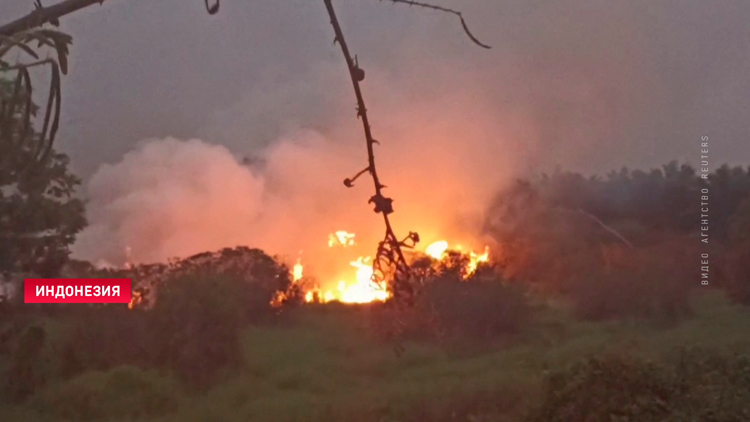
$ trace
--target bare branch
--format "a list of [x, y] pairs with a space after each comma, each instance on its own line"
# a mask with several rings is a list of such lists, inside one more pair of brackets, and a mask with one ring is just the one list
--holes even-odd
[[440, 6], [430, 4], [416, 1], [406, 0], [389, 0], [395, 3], [405, 4], [411, 6], [415, 6], [434, 10], [452, 14], [458, 16], [461, 22], [463, 28], [468, 37], [476, 44], [482, 47], [488, 49], [492, 47], [481, 42], [473, 35], [469, 29], [467, 24], [464, 19], [462, 13], [456, 10], [451, 9]]
[[46, 23], [52, 23], [57, 22], [59, 18], [66, 15], [94, 4], [103, 4], [104, 0], [66, 0], [48, 7], [38, 8], [27, 15], [4, 25], [0, 26], [0, 35], [10, 36], [22, 31], [28, 30], [42, 25]]
[[[368, 165], [363, 171], [359, 172], [355, 178], [367, 171], [372, 177], [375, 193], [368, 202], [375, 204], [374, 212], [383, 214], [386, 230], [384, 240], [380, 242], [373, 265], [373, 280], [377, 282], [383, 282], [387, 268], [394, 268], [394, 272], [391, 287], [394, 298], [400, 302], [410, 304], [413, 299], [413, 290], [410, 282], [411, 270], [402, 252], [401, 248], [410, 246], [403, 241], [399, 241], [392, 228], [388, 215], [393, 212], [392, 199], [382, 196], [382, 190], [385, 186], [380, 183], [376, 167], [373, 147], [377, 142], [372, 135], [366, 108], [361, 89], [360, 83], [364, 78], [365, 72], [360, 68], [357, 58], [353, 59], [345, 40], [341, 27], [337, 19], [331, 0], [324, 0], [335, 34], [334, 42], [339, 44], [347, 64], [357, 101], [357, 115], [362, 121], [366, 142], [368, 157]], [[414, 242], [419, 239], [416, 233], [410, 233], [408, 238]], [[351, 185], [352, 179], [345, 179], [345, 185]]]

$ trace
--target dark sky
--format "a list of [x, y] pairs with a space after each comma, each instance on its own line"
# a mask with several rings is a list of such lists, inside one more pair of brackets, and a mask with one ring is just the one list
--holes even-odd
[[[750, 124], [750, 3], [746, 0], [636, 0], [627, 2], [584, 0], [439, 0], [439, 4], [462, 10], [474, 34], [495, 48], [486, 51], [471, 45], [454, 17], [373, 0], [335, 0], [350, 45], [375, 81], [365, 87], [374, 98], [371, 113], [381, 116], [393, 112], [408, 114], [410, 101], [448, 94], [481, 99], [466, 104], [465, 125], [495, 119], [517, 125], [525, 140], [507, 145], [507, 154], [519, 154], [527, 168], [538, 169], [555, 166], [599, 172], [623, 166], [651, 167], [672, 159], [698, 161], [700, 136], [710, 135], [712, 165], [721, 162], [750, 164], [748, 139]], [[240, 155], [271, 143], [291, 128], [312, 128], [325, 133], [345, 121], [354, 120], [351, 88], [321, 0], [224, 0], [219, 15], [207, 16], [202, 0], [112, 0], [62, 19], [62, 29], [74, 35], [70, 73], [64, 80], [63, 122], [58, 147], [71, 155], [75, 171], [88, 178], [104, 162], [115, 162], [144, 138], [196, 138], [225, 145]], [[1, 0], [0, 23], [32, 10], [32, 0]], [[434, 112], [433, 119], [454, 118]], [[488, 132], [483, 142], [496, 142]]]

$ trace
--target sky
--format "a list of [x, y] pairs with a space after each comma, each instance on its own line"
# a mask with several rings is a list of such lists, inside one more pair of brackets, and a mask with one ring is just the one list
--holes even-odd
[[[363, 87], [387, 183], [398, 185], [393, 192], [407, 215], [420, 216], [459, 202], [478, 210], [497, 187], [514, 178], [558, 168], [599, 174], [623, 167], [649, 169], [672, 160], [699, 163], [701, 136], [710, 136], [710, 165], [750, 163], [750, 54], [750, 1], [638, 0], [623, 2], [592, 0], [436, 0], [437, 4], [461, 10], [474, 35], [494, 48], [487, 51], [469, 42], [455, 16], [373, 0], [334, 0], [349, 45], [367, 74]], [[223, 0], [219, 14], [209, 17], [201, 0], [110, 0], [63, 18], [61, 29], [73, 35], [69, 74], [63, 80], [63, 116], [56, 148], [70, 155], [72, 169], [84, 178], [90, 211], [89, 250], [99, 250], [98, 241], [116, 231], [121, 238], [126, 223], [151, 231], [162, 223], [122, 217], [136, 214], [134, 185], [150, 198], [175, 197], [159, 189], [212, 191], [189, 206], [243, 194], [265, 204], [253, 211], [244, 209], [214, 218], [254, 220], [250, 233], [268, 231], [269, 219], [291, 207], [315, 209], [309, 221], [331, 213], [325, 204], [363, 207], [364, 191], [349, 202], [341, 200], [343, 186], [332, 185], [364, 167], [364, 146], [350, 83], [322, 0]], [[255, 169], [231, 169], [234, 190], [219, 193], [223, 179], [215, 174], [243, 157], [258, 157], [264, 165]], [[1, 0], [0, 24], [31, 10], [32, 0]], [[144, 261], [192, 251], [174, 247], [143, 254]], [[160, 177], [202, 181], [206, 185], [164, 186]], [[419, 195], [431, 184], [441, 184], [447, 192], [427, 199]], [[280, 233], [266, 233], [261, 240], [289, 252], [294, 246], [269, 241]], [[459, 221], [472, 220], [462, 209], [449, 207]], [[216, 160], [202, 170], [196, 158], [206, 156]], [[180, 244], [182, 240], [172, 238], [160, 244]], [[122, 238], [113, 250], [133, 241]], [[114, 251], [99, 257], [116, 260]], [[305, 200], [290, 199], [295, 192]]]
[[[394, 97], [419, 96], [438, 90], [468, 90], [492, 96], [493, 110], [477, 110], [502, 120], [503, 110], [512, 110], [532, 120], [536, 132], [530, 165], [557, 165], [601, 172], [622, 166], [649, 167], [671, 159], [697, 161], [699, 136], [710, 135], [712, 161], [749, 162], [747, 117], [750, 110], [750, 3], [743, 0], [638, 0], [629, 2], [513, 0], [442, 0], [437, 3], [462, 10], [474, 33], [494, 49], [486, 51], [471, 45], [454, 17], [373, 0], [335, 1], [352, 50], [358, 54], [365, 69], [388, 76]], [[353, 103], [339, 51], [332, 44], [332, 33], [322, 0], [224, 0], [219, 15], [207, 16], [201, 0], [111, 0], [64, 18], [62, 29], [74, 35], [70, 75], [64, 79], [64, 118], [58, 147], [71, 155], [75, 171], [87, 178], [103, 163], [117, 161], [143, 138], [200, 137], [242, 154], [269, 143], [295, 125], [326, 129], [340, 121], [338, 114]], [[2, 0], [0, 22], [31, 10], [31, 0]], [[389, 110], [372, 108], [375, 121]]]

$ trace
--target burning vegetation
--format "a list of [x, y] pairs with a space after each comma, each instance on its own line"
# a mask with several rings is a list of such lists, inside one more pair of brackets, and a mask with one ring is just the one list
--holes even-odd
[[[350, 261], [349, 265], [355, 269], [350, 271], [350, 277], [333, 283], [324, 283], [322, 286], [336, 285], [334, 289], [321, 287], [320, 281], [303, 281], [304, 265], [299, 258], [293, 268], [293, 281], [302, 285], [302, 289], [305, 293], [305, 302], [325, 303], [335, 301], [361, 304], [379, 301], [383, 302], [392, 297], [386, 281], [377, 281], [374, 276], [372, 256], [359, 256], [356, 260]], [[487, 263], [489, 259], [489, 246], [481, 254], [471, 251], [463, 253], [460, 244], [451, 250], [447, 241], [442, 240], [431, 243], [423, 252], [412, 253], [411, 259], [428, 256], [436, 267], [445, 261], [452, 252], [466, 257], [460, 263], [461, 267], [460, 272], [465, 278], [473, 275], [480, 263]], [[338, 231], [329, 235], [329, 248], [344, 248], [355, 244], [355, 234], [344, 231]], [[273, 304], [280, 304], [283, 299], [283, 293], [273, 300]]]

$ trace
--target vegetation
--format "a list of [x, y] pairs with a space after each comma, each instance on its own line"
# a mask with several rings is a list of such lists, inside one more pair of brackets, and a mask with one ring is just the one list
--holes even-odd
[[[56, 275], [68, 259], [68, 248], [75, 239], [75, 235], [86, 225], [83, 203], [72, 195], [81, 181], [68, 170], [69, 157], [51, 148], [44, 150], [44, 135], [36, 132], [26, 124], [23, 114], [36, 114], [38, 108], [30, 102], [21, 98], [20, 103], [28, 103], [29, 110], [17, 108], [0, 120], [0, 222], [0, 277], [21, 272], [33, 273], [48, 277]], [[15, 85], [0, 75], [0, 101], [4, 103], [13, 97]]]
[[[632, 205], [633, 213], [607, 214], [605, 205], [622, 187], [616, 182], [586, 181], [587, 186], [598, 186], [586, 202], [561, 204], [551, 186], [567, 186], [565, 180], [588, 180], [562, 173], [519, 184], [502, 194], [488, 215], [486, 228], [497, 240], [501, 259], [467, 277], [463, 256], [457, 252], [438, 262], [423, 256], [412, 263], [416, 303], [408, 310], [390, 305], [303, 304], [302, 288], [291, 281], [289, 269], [258, 249], [237, 248], [202, 254], [164, 264], [144, 265], [122, 270], [98, 270], [86, 262], [68, 261], [61, 274], [78, 277], [107, 276], [133, 278], [137, 287], [132, 305], [26, 305], [6, 301], [0, 311], [0, 413], [18, 421], [198, 421], [213, 420], [513, 421], [746, 421], [750, 353], [747, 268], [740, 258], [748, 253], [746, 238], [730, 231], [717, 247], [727, 258], [716, 263], [711, 286], [701, 286], [694, 270], [701, 248], [691, 228], [650, 221], [660, 215]], [[748, 203], [743, 199], [725, 222], [730, 227], [743, 227]], [[741, 192], [747, 173], [729, 169], [737, 185], [725, 184], [732, 192]], [[684, 165], [680, 183], [699, 186]], [[664, 182], [652, 172], [650, 179], [660, 187]]]
[[[397, 284], [414, 306], [402, 310], [389, 303], [360, 306], [305, 304], [300, 286], [292, 283], [288, 269], [259, 249], [239, 248], [200, 254], [183, 260], [120, 270], [99, 270], [84, 262], [68, 261], [68, 248], [85, 224], [83, 203], [73, 196], [80, 180], [68, 171], [68, 157], [52, 148], [60, 117], [61, 77], [67, 70], [69, 35], [39, 26], [99, 1], [69, 0], [45, 9], [39, 1], [35, 12], [0, 28], [0, 112], [0, 280], [24, 274], [131, 277], [137, 286], [131, 306], [25, 305], [13, 301], [2, 284], [0, 312], [0, 419], [18, 421], [207, 421], [216, 420], [293, 421], [514, 421], [518, 422], [593, 421], [742, 421], [750, 419], [750, 317], [746, 307], [750, 301], [750, 168], [723, 166], [703, 180], [692, 167], [674, 162], [648, 172], [623, 169], [599, 178], [564, 171], [521, 182], [498, 194], [486, 217], [485, 231], [496, 240], [501, 259], [469, 276], [461, 273], [463, 256], [454, 252], [444, 262], [418, 261], [409, 269], [388, 219], [392, 200], [381, 195], [366, 108], [359, 87], [365, 73], [350, 55], [330, 1], [324, 1], [352, 78], [368, 147], [368, 167], [344, 183], [349, 186], [366, 171], [373, 177], [375, 211], [384, 215], [387, 233], [376, 258], [378, 278], [395, 267]], [[697, 205], [701, 189], [710, 189], [713, 248], [723, 260], [713, 263], [712, 287], [700, 286], [697, 281], [700, 209]], [[32, 99], [30, 68], [39, 66], [50, 69], [49, 98], [42, 114]], [[460, 12], [419, 2], [393, 1], [455, 14], [472, 42], [487, 48], [471, 34]], [[31, 42], [54, 49], [57, 58], [40, 59]], [[2, 59], [13, 48], [27, 60], [13, 64]], [[208, 13], [215, 14], [220, 3], [205, 2]], [[32, 124], [35, 117], [43, 122], [40, 130]]]
[[[636, 414], [631, 405], [645, 400], [644, 409], [683, 409], [684, 420], [735, 420], [746, 400], [747, 352], [750, 342], [745, 334], [750, 326], [750, 317], [745, 309], [729, 303], [716, 291], [694, 298], [695, 316], [678, 325], [666, 328], [640, 321], [579, 322], [563, 305], [538, 307], [523, 339], [466, 351], [467, 343], [442, 343], [414, 340], [406, 342], [404, 352], [398, 358], [391, 347], [367, 329], [374, 308], [325, 305], [299, 307], [289, 311], [276, 323], [241, 327], [241, 363], [206, 391], [189, 391], [168, 371], [150, 371], [127, 366], [88, 370], [68, 378], [53, 377], [55, 362], [46, 362], [49, 383], [20, 404], [0, 406], [0, 412], [15, 421], [65, 420], [172, 421], [235, 420], [276, 421], [312, 420], [419, 421], [541, 421], [540, 415], [564, 415], [569, 412], [599, 416]], [[64, 341], [62, 325], [50, 326], [44, 352], [54, 358], [55, 342]], [[724, 418], [705, 419], [706, 411], [724, 409]], [[677, 371], [681, 355], [689, 372]], [[650, 393], [669, 388], [661, 398]], [[701, 397], [684, 408], [690, 397]]]

